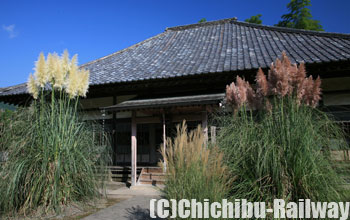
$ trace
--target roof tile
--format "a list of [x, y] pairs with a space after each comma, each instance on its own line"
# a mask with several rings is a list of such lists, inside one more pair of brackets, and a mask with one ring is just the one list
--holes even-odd
[[[268, 67], [284, 49], [293, 62], [303, 62], [307, 63], [336, 61], [350, 58], [350, 34], [343, 34], [300, 30], [253, 24], [237, 21], [233, 19], [226, 19], [216, 21], [168, 28], [162, 33], [118, 52], [82, 65], [80, 67], [90, 70], [90, 86], [111, 83], [116, 83], [176, 77], [195, 74], [212, 73], [250, 69], [255, 69], [259, 67]], [[0, 96], [26, 93], [25, 83], [17, 86], [7, 88], [0, 90]]]

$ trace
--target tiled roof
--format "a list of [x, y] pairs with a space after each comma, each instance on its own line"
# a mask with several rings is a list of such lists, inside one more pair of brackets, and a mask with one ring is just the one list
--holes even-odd
[[[350, 60], [350, 34], [343, 34], [300, 30], [240, 22], [235, 19], [226, 19], [216, 21], [168, 28], [162, 33], [125, 49], [80, 66], [90, 70], [90, 85], [138, 81], [149, 79], [169, 78], [190, 75], [231, 71], [255, 69], [259, 67], [268, 67], [282, 51], [286, 51], [292, 62], [319, 63], [346, 60]], [[2, 95], [10, 94], [2, 91]]]
[[207, 104], [218, 104], [224, 100], [225, 95], [223, 92], [218, 94], [195, 95], [191, 96], [171, 97], [164, 98], [144, 99], [131, 100], [125, 101], [116, 105], [112, 106], [101, 108], [108, 111], [122, 111], [139, 109], [160, 108], [164, 108], [176, 106], [191, 106]]
[[20, 84], [13, 86], [2, 88], [0, 88], [0, 96], [14, 95], [27, 93], [27, 90], [26, 85], [27, 84], [23, 83], [21, 84]]

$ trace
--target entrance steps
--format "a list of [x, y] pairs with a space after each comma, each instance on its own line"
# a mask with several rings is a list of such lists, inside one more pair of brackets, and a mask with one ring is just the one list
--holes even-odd
[[161, 167], [146, 167], [142, 168], [140, 175], [138, 179], [138, 185], [154, 185], [152, 186], [159, 185], [164, 185], [165, 180], [166, 176]]
[[[115, 181], [116, 182], [131, 182], [131, 167], [129, 166], [108, 166], [109, 173], [111, 180]], [[142, 168], [143, 167], [137, 167], [137, 176], [139, 176], [141, 172]]]

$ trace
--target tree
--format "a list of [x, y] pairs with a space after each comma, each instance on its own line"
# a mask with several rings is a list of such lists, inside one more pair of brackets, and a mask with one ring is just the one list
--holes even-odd
[[281, 16], [282, 20], [275, 26], [301, 29], [319, 31], [324, 31], [321, 24], [320, 25], [320, 21], [312, 19], [311, 10], [307, 7], [311, 6], [311, 4], [310, 0], [291, 0], [291, 2], [287, 4], [287, 7], [289, 11], [290, 12]]
[[203, 18], [199, 20], [198, 23], [202, 23], [207, 22], [206, 18]]
[[249, 17], [251, 18], [245, 19], [245, 22], [258, 24], [262, 24], [262, 20], [260, 18], [263, 16], [260, 14], [258, 14], [254, 16]]

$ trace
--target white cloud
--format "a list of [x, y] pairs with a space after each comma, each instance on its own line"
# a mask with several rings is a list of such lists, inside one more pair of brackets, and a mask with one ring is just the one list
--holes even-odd
[[12, 24], [7, 26], [5, 25], [2, 26], [3, 30], [7, 32], [9, 34], [9, 38], [11, 39], [16, 37], [18, 34], [18, 33], [15, 29], [15, 24]]

